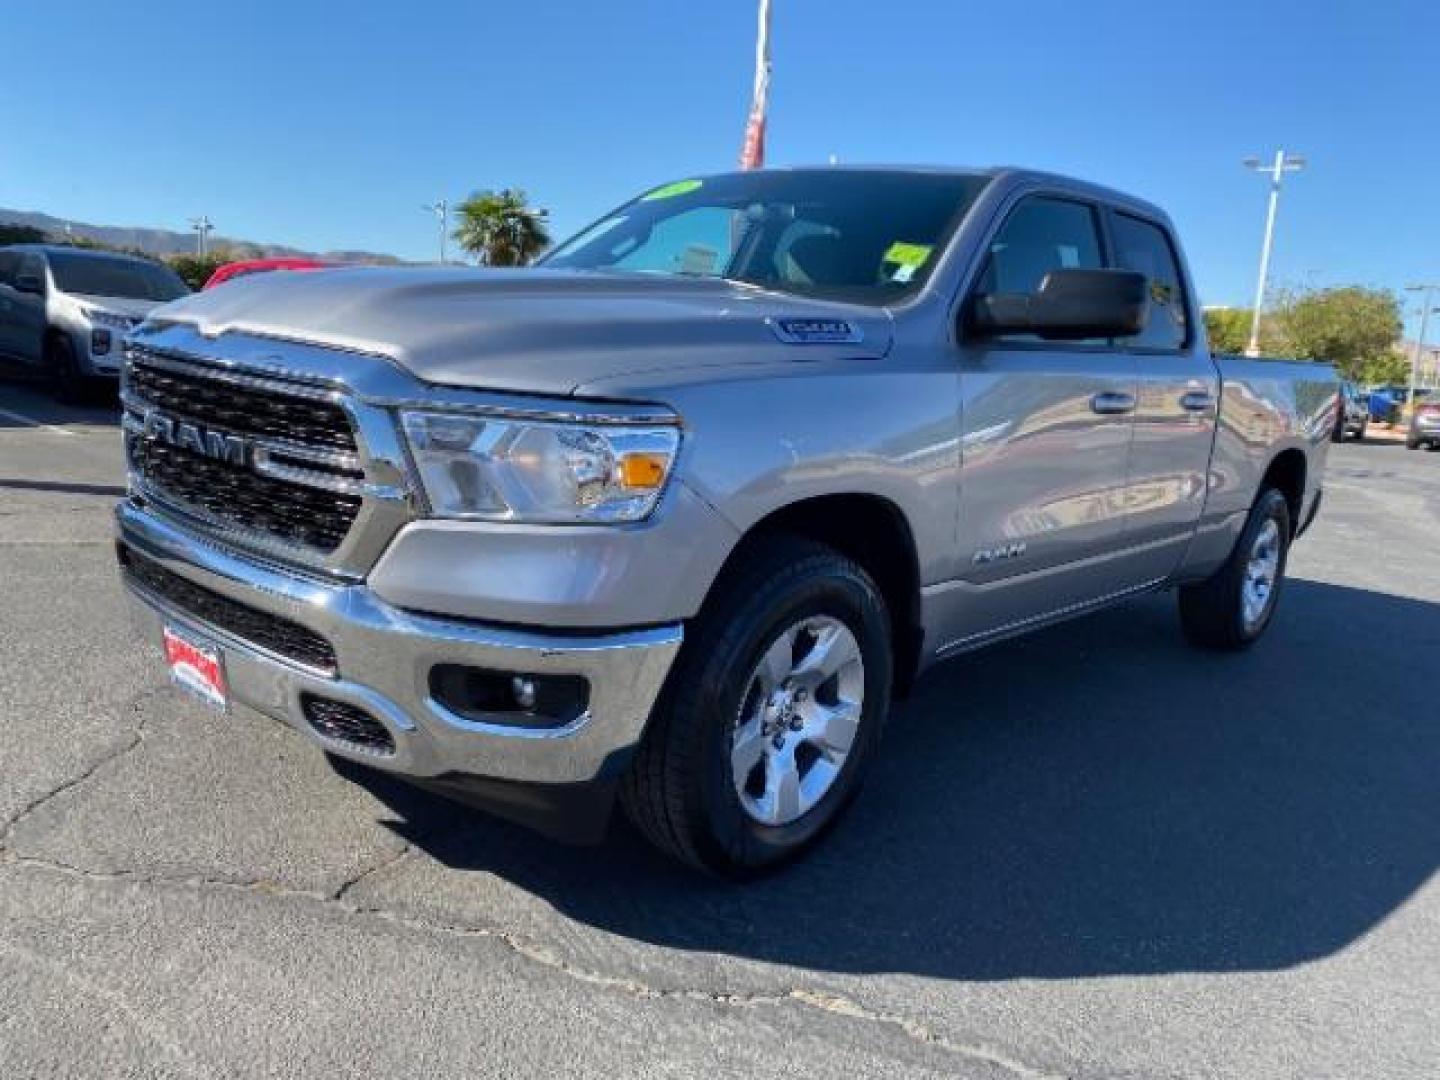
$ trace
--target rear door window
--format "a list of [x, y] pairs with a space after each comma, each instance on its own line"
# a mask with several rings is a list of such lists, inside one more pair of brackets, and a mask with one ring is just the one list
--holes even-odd
[[1188, 340], [1188, 318], [1182, 279], [1173, 246], [1163, 229], [1153, 223], [1118, 211], [1113, 217], [1116, 260], [1118, 267], [1144, 274], [1149, 281], [1150, 311], [1146, 327], [1140, 334], [1120, 340], [1126, 345], [1171, 351], [1183, 349]]

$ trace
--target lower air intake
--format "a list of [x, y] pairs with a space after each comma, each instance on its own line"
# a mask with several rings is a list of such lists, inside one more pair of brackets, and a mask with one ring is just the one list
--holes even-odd
[[366, 753], [381, 756], [392, 756], [395, 751], [394, 740], [387, 728], [362, 708], [351, 704], [309, 694], [302, 694], [301, 705], [307, 722], [320, 735]]

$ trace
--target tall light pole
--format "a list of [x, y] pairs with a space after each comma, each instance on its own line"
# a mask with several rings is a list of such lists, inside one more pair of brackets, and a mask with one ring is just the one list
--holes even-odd
[[436, 216], [439, 222], [439, 261], [442, 266], [447, 263], [448, 217], [450, 206], [448, 199], [440, 198], [436, 203], [422, 206], [422, 210], [432, 213]]
[[1434, 293], [1440, 289], [1440, 284], [1427, 283], [1407, 286], [1406, 290], [1410, 292], [1420, 292], [1422, 296], [1421, 321], [1417, 338], [1412, 353], [1407, 403], [1413, 410], [1420, 362], [1428, 329], [1429, 316], [1432, 310], [1440, 310], [1433, 307]]
[[214, 227], [208, 216], [202, 215], [198, 217], [189, 219], [192, 227], [197, 232], [197, 253], [200, 258], [204, 258], [208, 250], [208, 236]]
[[1266, 164], [1256, 157], [1247, 158], [1243, 163], [1248, 169], [1271, 176], [1271, 186], [1249, 342], [1246, 351], [1246, 356], [1259, 356], [1259, 335], [1262, 306], [1265, 298], [1278, 204], [1283, 175], [1287, 172], [1299, 171], [1306, 165], [1306, 159], [1299, 155], [1287, 155], [1283, 149], [1276, 152], [1273, 163]]
[[751, 106], [747, 121], [739, 162], [741, 169], [749, 170], [762, 168], [764, 163], [769, 87], [771, 67], [770, 54], [770, 0], [760, 0], [759, 9], [754, 82]]

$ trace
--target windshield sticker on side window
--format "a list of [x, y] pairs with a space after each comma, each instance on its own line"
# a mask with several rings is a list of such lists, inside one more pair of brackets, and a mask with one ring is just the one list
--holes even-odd
[[682, 252], [680, 258], [679, 273], [689, 276], [711, 276], [715, 275], [719, 252], [715, 249], [699, 244], [689, 244]]
[[907, 283], [927, 260], [934, 246], [904, 242], [894, 242], [882, 257], [883, 268], [888, 280], [899, 283]]
[[702, 180], [691, 179], [673, 182], [653, 190], [642, 197], [640, 201], [653, 201], [675, 197], [695, 191], [702, 187]]

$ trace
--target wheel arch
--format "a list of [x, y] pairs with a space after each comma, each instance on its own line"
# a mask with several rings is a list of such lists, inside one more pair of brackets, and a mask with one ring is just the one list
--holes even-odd
[[1293, 446], [1279, 452], [1269, 463], [1261, 479], [1259, 491], [1273, 487], [1285, 497], [1290, 511], [1290, 525], [1292, 537], [1296, 534], [1302, 523], [1308, 476], [1308, 462], [1303, 451]]
[[859, 493], [841, 493], [806, 497], [773, 510], [750, 526], [734, 545], [710, 591], [723, 588], [732, 567], [740, 564], [751, 550], [777, 536], [799, 536], [830, 547], [862, 566], [880, 588], [890, 618], [894, 659], [895, 691], [898, 697], [908, 692], [918, 670], [923, 635], [920, 604], [920, 577], [917, 547], [909, 522], [899, 506], [884, 496]]

